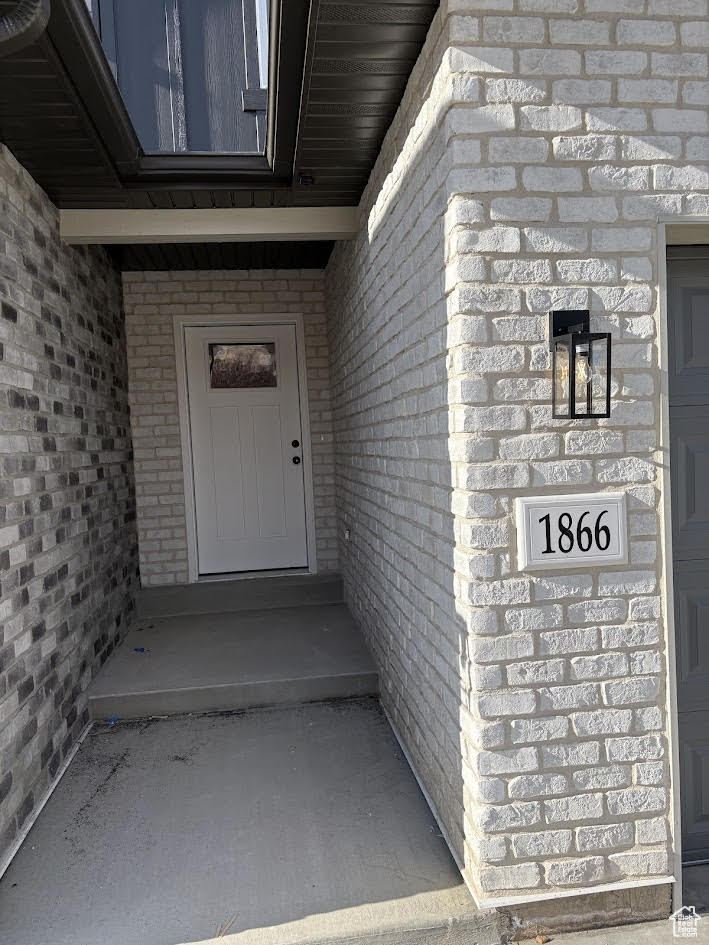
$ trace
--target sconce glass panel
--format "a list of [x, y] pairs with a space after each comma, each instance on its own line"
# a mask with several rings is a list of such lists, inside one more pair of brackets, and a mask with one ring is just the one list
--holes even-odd
[[610, 335], [605, 333], [575, 332], [553, 338], [553, 389], [552, 408], [554, 419], [584, 419], [606, 418], [610, 416], [610, 386], [611, 352]]
[[610, 374], [611, 364], [611, 345], [610, 334], [600, 334], [592, 344], [592, 377], [590, 387], [590, 393], [591, 415], [597, 417], [610, 417], [610, 409], [611, 378]]
[[571, 347], [570, 342], [572, 335], [565, 335], [553, 339], [552, 376], [553, 380], [552, 389], [552, 396], [553, 418], [569, 419], [571, 415]]

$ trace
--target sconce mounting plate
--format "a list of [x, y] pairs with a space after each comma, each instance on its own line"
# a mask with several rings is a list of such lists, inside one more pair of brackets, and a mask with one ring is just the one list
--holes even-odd
[[558, 310], [549, 312], [549, 347], [553, 347], [554, 338], [563, 335], [567, 335], [571, 333], [582, 332], [588, 333], [590, 329], [590, 314], [589, 310]]

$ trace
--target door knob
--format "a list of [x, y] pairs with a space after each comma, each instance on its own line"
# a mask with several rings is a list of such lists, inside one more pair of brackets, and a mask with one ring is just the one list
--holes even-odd
[[302, 459], [298, 456], [294, 456], [292, 459], [293, 464], [297, 464], [296, 465], [300, 464], [301, 460]]
[[292, 446], [293, 448], [297, 448], [301, 445], [300, 444], [299, 440], [295, 439], [292, 442]]

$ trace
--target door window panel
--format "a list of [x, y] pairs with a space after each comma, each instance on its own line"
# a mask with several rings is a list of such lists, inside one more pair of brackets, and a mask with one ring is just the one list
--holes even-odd
[[273, 388], [278, 387], [276, 353], [276, 346], [272, 341], [262, 343], [212, 343], [208, 344], [209, 368], [209, 389]]

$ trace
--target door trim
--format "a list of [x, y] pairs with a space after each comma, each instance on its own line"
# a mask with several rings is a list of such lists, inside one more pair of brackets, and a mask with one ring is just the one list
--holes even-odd
[[[303, 314], [299, 313], [263, 313], [253, 314], [235, 313], [208, 315], [177, 315], [173, 317], [177, 378], [179, 421], [182, 452], [188, 567], [188, 583], [195, 583], [200, 580], [197, 549], [197, 528], [192, 455], [192, 443], [189, 410], [185, 334], [186, 328], [225, 326], [242, 327], [252, 325], [294, 325], [296, 335], [296, 352], [302, 440], [306, 528], [307, 573], [317, 573], [314, 495], [312, 459], [312, 444], [309, 412]], [[233, 578], [238, 580], [242, 572], [234, 572]], [[257, 573], [268, 576], [271, 572], [265, 571]], [[284, 571], [280, 570], [272, 573], [282, 575]]]
[[658, 265], [659, 362], [660, 380], [660, 441], [657, 457], [661, 472], [662, 499], [660, 509], [660, 548], [663, 571], [661, 594], [663, 600], [666, 631], [667, 672], [668, 678], [666, 704], [670, 744], [671, 814], [674, 853], [672, 905], [673, 911], [683, 906], [682, 879], [681, 785], [680, 778], [678, 723], [676, 632], [674, 613], [674, 595], [670, 450], [669, 390], [668, 375], [668, 307], [667, 250], [669, 245], [681, 245], [686, 233], [686, 243], [692, 243], [700, 227], [707, 229], [709, 217], [703, 216], [690, 217], [681, 215], [673, 216], [658, 217], [657, 261]]

